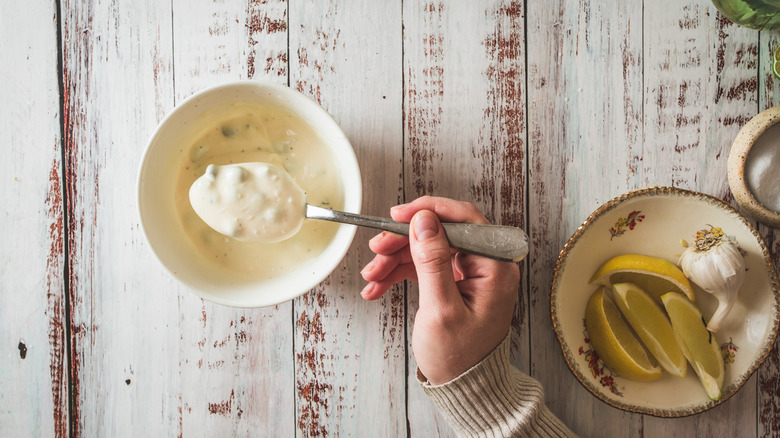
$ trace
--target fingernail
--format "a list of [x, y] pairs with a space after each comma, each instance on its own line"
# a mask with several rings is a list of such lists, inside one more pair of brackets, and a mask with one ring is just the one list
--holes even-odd
[[439, 228], [438, 224], [434, 217], [433, 213], [429, 212], [424, 212], [414, 217], [414, 233], [417, 241], [424, 241], [434, 237], [438, 234]]
[[391, 207], [391, 212], [397, 211], [402, 209], [408, 204], [401, 204]]
[[370, 282], [369, 282], [360, 293], [363, 298], [365, 299], [368, 294], [373, 290], [373, 287], [374, 283]]
[[369, 240], [370, 245], [371, 244], [374, 244], [378, 242], [383, 239], [386, 234], [386, 232], [381, 232], [383, 233], [378, 234]]
[[361, 274], [364, 274], [370, 272], [374, 269], [375, 265], [375, 260], [373, 260], [367, 264], [361, 271]]

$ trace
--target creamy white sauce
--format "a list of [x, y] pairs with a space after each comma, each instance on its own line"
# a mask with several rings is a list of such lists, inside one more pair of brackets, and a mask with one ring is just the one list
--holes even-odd
[[198, 216], [191, 205], [189, 194], [194, 181], [205, 174], [209, 165], [223, 166], [241, 163], [269, 163], [285, 171], [305, 193], [306, 203], [336, 209], [344, 209], [344, 193], [336, 158], [319, 135], [303, 120], [295, 114], [278, 108], [242, 103], [220, 107], [204, 116], [200, 131], [182, 140], [183, 160], [178, 163], [179, 173], [175, 198], [183, 229], [196, 251], [212, 264], [222, 267], [234, 275], [250, 278], [270, 278], [295, 268], [320, 255], [332, 240], [338, 229], [338, 224], [321, 221], [305, 221], [298, 232], [288, 239], [274, 243], [260, 243], [240, 240], [218, 233]]
[[285, 240], [296, 234], [303, 224], [305, 217], [305, 193], [285, 171], [267, 163], [243, 163], [220, 166], [211, 164], [207, 168], [205, 174], [196, 180], [191, 187], [189, 194], [191, 205], [200, 218], [216, 231], [242, 241], [265, 243], [271, 243]]

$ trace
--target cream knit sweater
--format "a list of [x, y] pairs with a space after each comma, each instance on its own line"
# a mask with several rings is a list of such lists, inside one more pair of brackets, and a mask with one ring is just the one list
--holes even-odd
[[524, 374], [509, 363], [510, 334], [507, 336], [498, 347], [479, 363], [461, 375], [449, 382], [439, 385], [431, 385], [417, 369], [417, 376], [424, 390], [460, 437], [570, 437], [575, 436], [544, 404], [542, 387], [538, 381]]

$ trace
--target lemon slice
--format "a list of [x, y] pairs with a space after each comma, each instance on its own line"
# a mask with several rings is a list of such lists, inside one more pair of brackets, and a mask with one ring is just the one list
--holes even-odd
[[775, 49], [773, 57], [773, 63], [772, 70], [776, 78], [780, 79], [780, 45]]
[[713, 400], [719, 400], [721, 396], [721, 390], [724, 382], [725, 372], [724, 363], [716, 336], [706, 329], [706, 324], [698, 308], [681, 294], [672, 292], [662, 296], [662, 300], [671, 321], [672, 326], [680, 343], [680, 347], [697, 374], [709, 398]]
[[629, 283], [620, 283], [613, 285], [613, 297], [616, 304], [644, 345], [652, 354], [663, 369], [671, 374], [682, 378], [686, 376], [687, 370], [687, 361], [680, 348], [671, 324], [661, 307], [646, 293], [637, 286]]
[[590, 298], [586, 308], [585, 322], [591, 345], [607, 367], [620, 376], [634, 381], [652, 381], [661, 377], [662, 370], [633, 333], [621, 315], [619, 310], [613, 301], [605, 292], [605, 287], [600, 287]]
[[590, 284], [598, 284], [606, 286], [619, 283], [633, 283], [649, 294], [659, 303], [661, 295], [670, 292], [681, 292], [692, 301], [695, 301], [693, 290], [689, 281], [682, 271], [674, 264], [664, 259], [640, 254], [626, 254], [616, 256], [608, 260], [595, 272], [590, 280]]

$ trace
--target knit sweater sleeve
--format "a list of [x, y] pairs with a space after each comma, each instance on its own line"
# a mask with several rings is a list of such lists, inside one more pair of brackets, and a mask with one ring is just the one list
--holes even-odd
[[461, 375], [446, 383], [439, 385], [430, 385], [418, 368], [417, 375], [423, 389], [460, 437], [517, 437], [522, 436], [545, 437], [569, 437], [576, 436], [545, 406], [543, 390], [538, 381], [523, 373], [509, 363], [510, 334], [498, 345], [498, 347], [479, 363]]

